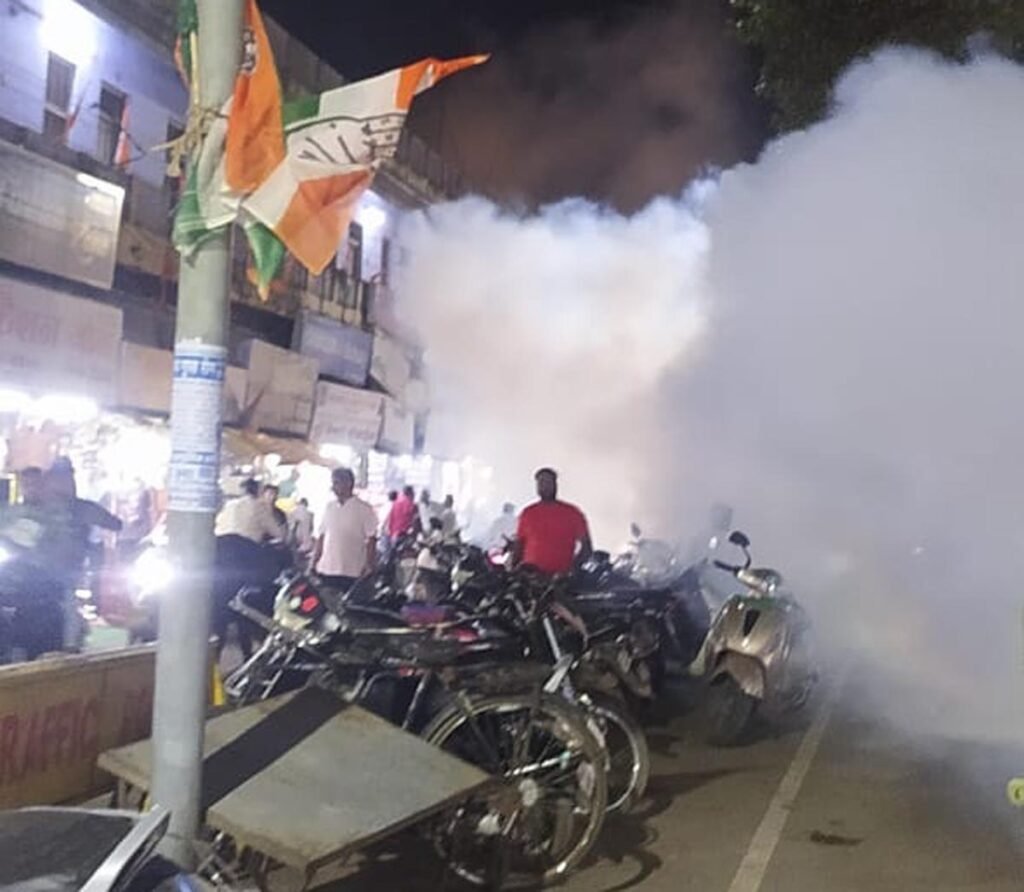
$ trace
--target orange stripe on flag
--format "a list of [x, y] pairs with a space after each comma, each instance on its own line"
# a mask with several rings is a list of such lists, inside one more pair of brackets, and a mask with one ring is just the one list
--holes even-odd
[[285, 157], [285, 145], [282, 120], [280, 85], [269, 40], [255, 0], [247, 0], [243, 60], [235, 84], [228, 121], [225, 174], [228, 185], [236, 192], [252, 192], [265, 180]]
[[369, 186], [374, 171], [362, 169], [353, 172], [303, 181], [299, 184], [285, 212], [274, 227], [274, 231], [300, 263], [313, 273], [319, 275], [331, 261], [347, 231], [359, 199]]
[[480, 54], [448, 60], [429, 58], [404, 66], [401, 70], [395, 98], [396, 105], [399, 110], [408, 110], [414, 97], [419, 93], [431, 87], [444, 78], [463, 70], [486, 62], [489, 58], [489, 54]]

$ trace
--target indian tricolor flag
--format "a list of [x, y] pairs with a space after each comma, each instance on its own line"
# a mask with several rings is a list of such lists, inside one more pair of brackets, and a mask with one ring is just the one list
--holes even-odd
[[235, 84], [229, 112], [225, 149], [225, 178], [228, 189], [245, 195], [257, 188], [285, 158], [285, 149], [283, 136], [281, 90], [271, 47], [260, 12], [254, 0], [246, 0], [242, 63]]
[[311, 273], [320, 274], [330, 263], [348, 229], [360, 197], [370, 185], [377, 166], [396, 151], [403, 124], [414, 97], [450, 74], [486, 61], [487, 56], [479, 55], [445, 61], [429, 58], [365, 81], [349, 84], [316, 97], [284, 106], [286, 145], [286, 157], [243, 204], [243, 209], [270, 230]]

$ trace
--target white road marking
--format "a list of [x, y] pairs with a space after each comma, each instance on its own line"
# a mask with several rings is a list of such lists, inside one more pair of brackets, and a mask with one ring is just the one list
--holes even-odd
[[748, 849], [727, 892], [758, 892], [783, 831], [794, 802], [820, 745], [843, 683], [844, 673], [841, 673], [815, 719], [805, 734], [785, 775], [782, 779], [752, 839]]

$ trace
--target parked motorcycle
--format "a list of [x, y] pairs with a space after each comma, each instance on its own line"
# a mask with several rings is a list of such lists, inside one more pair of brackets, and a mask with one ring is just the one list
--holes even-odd
[[235, 610], [266, 628], [267, 636], [257, 653], [224, 681], [229, 697], [236, 703], [252, 702], [313, 682], [385, 716], [391, 721], [502, 779], [502, 784], [457, 807], [428, 829], [435, 846], [456, 874], [475, 884], [509, 888], [562, 879], [591, 849], [603, 824], [607, 800], [607, 753], [583, 711], [558, 694], [571, 670], [571, 658], [549, 666], [526, 660], [487, 662], [479, 657], [492, 643], [481, 643], [472, 619], [425, 627], [414, 627], [389, 611], [334, 599], [307, 577], [293, 576], [280, 588], [272, 620], [246, 606], [244, 595], [234, 599]]
[[[650, 766], [645, 734], [627, 706], [627, 697], [652, 697], [650, 687], [636, 670], [634, 654], [622, 636], [591, 639], [584, 625], [566, 603], [565, 593], [549, 581], [529, 573], [489, 573], [485, 580], [467, 572], [475, 557], [467, 553], [468, 563], [456, 562], [466, 573], [448, 603], [429, 605], [414, 600], [397, 612], [381, 608], [379, 600], [369, 604], [357, 591], [374, 589], [368, 578], [330, 607], [331, 593], [316, 591], [309, 580], [297, 578], [284, 587], [275, 607], [274, 624], [293, 631], [314, 620], [327, 624], [338, 622], [366, 634], [391, 632], [396, 635], [426, 632], [459, 643], [452, 657], [461, 668], [477, 664], [497, 668], [535, 660], [554, 665], [568, 657], [572, 669], [559, 690], [568, 701], [582, 710], [606, 746], [610, 811], [627, 810], [644, 795]], [[316, 671], [315, 664], [295, 652], [288, 635], [269, 634], [257, 657], [226, 680], [229, 696], [242, 698], [258, 683], [261, 697], [297, 687]], [[393, 720], [398, 720], [389, 706], [380, 704], [380, 691], [365, 704]], [[301, 614], [303, 604], [315, 614]], [[246, 612], [244, 603], [236, 603], [236, 609]]]
[[[212, 630], [222, 649], [229, 623], [236, 619], [236, 615], [227, 605], [241, 588], [250, 588], [250, 604], [269, 616], [272, 610], [276, 578], [294, 561], [291, 551], [282, 544], [258, 544], [237, 534], [216, 537], [211, 587], [212, 608], [211, 617]], [[158, 634], [159, 608], [173, 582], [175, 570], [166, 547], [147, 544], [138, 551], [128, 568], [133, 614], [129, 627], [132, 643], [154, 641]], [[245, 657], [252, 653], [251, 640], [255, 630], [249, 623], [235, 622], [240, 646]]]
[[682, 668], [688, 667], [697, 655], [707, 635], [711, 616], [696, 569], [680, 567], [670, 546], [658, 540], [644, 539], [634, 523], [630, 546], [614, 559], [606, 552], [597, 551], [573, 579], [574, 603], [590, 628], [603, 631], [612, 628], [626, 629], [644, 665], [653, 691], [660, 691], [670, 663]]
[[742, 741], [757, 716], [775, 719], [801, 708], [809, 699], [818, 678], [811, 652], [810, 623], [804, 610], [789, 594], [783, 593], [783, 576], [772, 568], [753, 568], [748, 536], [735, 530], [728, 540], [743, 550], [745, 562], [739, 566], [716, 560], [714, 566], [732, 574], [745, 590], [729, 598], [717, 613], [691, 672], [703, 678], [707, 686], [706, 707], [708, 741], [718, 745], [731, 745]]

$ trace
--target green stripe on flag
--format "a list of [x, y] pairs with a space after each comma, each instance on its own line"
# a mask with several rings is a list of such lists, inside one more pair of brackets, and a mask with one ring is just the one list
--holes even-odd
[[253, 220], [245, 224], [245, 231], [253, 261], [253, 268], [256, 274], [256, 286], [261, 298], [265, 301], [269, 294], [271, 283], [280, 269], [285, 253], [285, 246], [270, 229], [261, 223]]
[[193, 62], [192, 58], [190, 38], [191, 34], [198, 31], [198, 14], [195, 0], [179, 0], [177, 11], [177, 38], [175, 46], [175, 60], [181, 75], [186, 84], [190, 82]]
[[282, 107], [282, 116], [285, 130], [291, 125], [318, 115], [320, 107], [320, 97], [316, 95], [310, 95], [283, 102]]
[[172, 240], [176, 249], [183, 255], [191, 254], [211, 232], [201, 211], [197, 185], [196, 165], [192, 163], [189, 167], [185, 185], [174, 219], [172, 234]]

